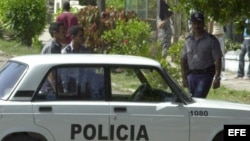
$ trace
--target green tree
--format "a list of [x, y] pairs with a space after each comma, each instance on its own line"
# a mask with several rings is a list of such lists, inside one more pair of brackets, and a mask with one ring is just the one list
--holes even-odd
[[[204, 13], [206, 17], [208, 17], [222, 24], [230, 23], [232, 22], [237, 25], [240, 26], [243, 24], [245, 19], [250, 17], [249, 6], [249, 0], [178, 0], [178, 2], [175, 6], [173, 6], [173, 9], [178, 12], [183, 12], [187, 15], [186, 16], [190, 14], [190, 10], [195, 10], [200, 11]], [[171, 0], [172, 5], [174, 5], [174, 4], [177, 0]]]
[[31, 46], [32, 42], [32, 38], [33, 38], [41, 34], [44, 28], [45, 28], [46, 22], [47, 9], [46, 4], [47, 0], [4, 0], [0, 1], [0, 8], [1, 6], [0, 13], [0, 21], [6, 29], [15, 31], [17, 39], [22, 43], [26, 45]]
[[111, 6], [116, 8], [119, 9], [123, 9], [124, 7], [124, 0], [106, 0], [106, 3], [107, 7], [111, 7]]

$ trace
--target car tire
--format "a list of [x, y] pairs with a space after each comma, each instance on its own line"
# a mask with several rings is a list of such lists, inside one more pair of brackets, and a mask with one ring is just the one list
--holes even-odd
[[16, 135], [18, 136], [14, 136], [7, 139], [6, 141], [38, 141], [26, 135]]

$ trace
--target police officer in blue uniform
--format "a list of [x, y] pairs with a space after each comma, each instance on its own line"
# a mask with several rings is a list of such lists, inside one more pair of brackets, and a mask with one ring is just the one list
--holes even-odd
[[219, 42], [216, 37], [208, 33], [204, 28], [205, 23], [203, 14], [199, 12], [194, 12], [191, 16], [192, 34], [186, 38], [183, 48], [181, 56], [181, 68], [183, 84], [184, 87], [188, 87], [189, 92], [191, 93], [193, 97], [206, 98], [211, 86], [215, 89], [220, 87], [220, 81], [221, 69], [222, 61], [221, 63], [222, 53]]

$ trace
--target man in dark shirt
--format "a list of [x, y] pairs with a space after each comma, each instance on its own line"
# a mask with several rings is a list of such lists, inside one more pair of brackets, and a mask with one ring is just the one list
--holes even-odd
[[76, 25], [77, 26], [72, 26], [69, 31], [71, 39], [72, 39], [71, 43], [66, 46], [62, 51], [63, 54], [72, 53], [92, 53], [91, 49], [90, 49], [85, 46], [84, 45], [84, 31], [83, 27]]
[[63, 5], [63, 12], [57, 16], [56, 21], [58, 22], [62, 22], [66, 31], [66, 37], [64, 41], [62, 43], [65, 45], [69, 44], [71, 40], [69, 32], [69, 30], [72, 26], [77, 25], [78, 25], [78, 20], [76, 16], [72, 13], [70, 11], [70, 4], [67, 0], [67, 2], [64, 2]]
[[65, 38], [65, 30], [63, 24], [58, 22], [54, 22], [56, 23], [51, 23], [49, 28], [49, 32], [52, 38], [52, 40], [46, 44], [43, 48], [41, 52], [41, 54], [51, 54], [55, 53], [60, 54], [61, 52], [61, 47], [62, 47], [61, 43]]
[[[64, 49], [63, 48], [61, 53], [64, 54], [74, 54], [87, 53], [91, 53], [92, 51], [90, 49], [83, 45], [84, 43], [84, 32], [83, 27], [79, 26], [80, 25], [75, 25], [70, 28], [69, 32], [71, 39], [71, 41]], [[66, 91], [75, 90], [74, 85], [71, 84], [74, 83], [78, 85], [82, 83], [80, 82], [72, 82], [75, 81], [82, 77], [82, 76], [85, 72], [85, 70], [81, 68], [66, 68], [68, 69], [63, 69], [62, 72], [63, 75], [62, 80], [63, 84], [70, 84], [66, 87], [64, 87], [64, 91]], [[72, 81], [70, 83], [70, 80], [74, 80]]]
[[[51, 23], [49, 28], [49, 32], [52, 38], [52, 40], [47, 43], [43, 48], [41, 52], [41, 54], [61, 54], [61, 51], [62, 47], [61, 43], [65, 38], [65, 30], [63, 24], [58, 22], [54, 22], [56, 23]], [[52, 71], [48, 76], [41, 90], [48, 91], [44, 89], [50, 89], [54, 92], [56, 91], [55, 80], [55, 73]], [[54, 97], [54, 94], [55, 93], [48, 92], [48, 93], [53, 95], [52, 97]]]
[[169, 10], [170, 8], [166, 1], [167, 0], [160, 0], [160, 5], [159, 16], [157, 18], [158, 36], [158, 40], [160, 41], [162, 48], [162, 57], [166, 57], [167, 56], [167, 52], [171, 45], [171, 40], [173, 32], [172, 29], [172, 23], [171, 18], [170, 18], [173, 13], [173, 12]]

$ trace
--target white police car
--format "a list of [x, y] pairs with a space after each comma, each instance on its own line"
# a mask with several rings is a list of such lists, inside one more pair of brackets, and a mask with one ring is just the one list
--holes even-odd
[[11, 59], [0, 69], [0, 141], [85, 141], [89, 140], [98, 141], [199, 141], [223, 141], [223, 135], [224, 125], [244, 125], [250, 123], [250, 106], [241, 104], [192, 98], [182, 90], [180, 86], [163, 70], [158, 62], [147, 58], [133, 56], [117, 55], [106, 55], [89, 54], [84, 55], [35, 55], [16, 57]]

